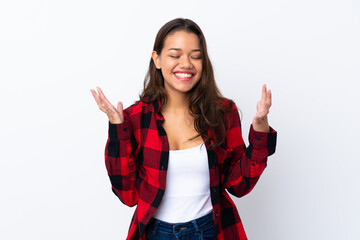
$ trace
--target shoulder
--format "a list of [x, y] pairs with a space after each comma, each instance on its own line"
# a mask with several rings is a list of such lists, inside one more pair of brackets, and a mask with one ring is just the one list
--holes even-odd
[[219, 102], [222, 106], [224, 111], [223, 120], [225, 124], [225, 128], [228, 129], [229, 129], [235, 126], [239, 126], [241, 125], [240, 121], [239, 110], [234, 101], [230, 99], [224, 98], [219, 101]]
[[225, 116], [231, 115], [235, 113], [238, 113], [238, 109], [234, 101], [230, 99], [224, 98], [222, 98], [218, 100], [219, 105], [220, 105], [223, 110]]
[[124, 110], [124, 115], [130, 117], [134, 117], [138, 115], [140, 115], [144, 112], [146, 112], [153, 111], [154, 107], [154, 103], [149, 102], [151, 103], [140, 101], [141, 100], [137, 101], [130, 106], [125, 109]]

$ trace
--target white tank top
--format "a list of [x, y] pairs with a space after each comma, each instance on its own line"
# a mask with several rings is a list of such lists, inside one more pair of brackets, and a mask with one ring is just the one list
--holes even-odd
[[203, 216], [212, 211], [212, 207], [210, 193], [210, 182], [209, 175], [208, 158], [206, 148], [204, 144], [198, 146], [193, 148], [181, 150], [169, 150], [169, 160], [166, 181], [166, 187], [163, 198], [158, 208], [153, 217], [166, 222], [173, 223], [186, 222]]

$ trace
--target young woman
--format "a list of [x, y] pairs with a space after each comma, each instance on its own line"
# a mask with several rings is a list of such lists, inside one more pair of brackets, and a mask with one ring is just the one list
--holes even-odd
[[227, 192], [237, 197], [243, 196], [252, 190], [266, 166], [268, 156], [275, 152], [276, 132], [269, 126], [267, 117], [271, 103], [271, 92], [263, 86], [261, 99], [257, 105], [257, 112], [250, 127], [249, 141], [250, 145], [246, 148], [242, 138], [240, 121], [237, 108], [232, 101], [222, 97], [215, 83], [212, 66], [208, 56], [204, 35], [198, 25], [191, 20], [178, 18], [166, 23], [157, 34], [143, 91], [138, 102], [124, 110], [120, 101], [115, 108], [106, 98], [100, 88], [91, 91], [101, 111], [107, 114], [109, 121], [109, 133], [105, 151], [105, 161], [113, 192], [125, 204], [129, 206], [137, 205], [129, 230], [127, 239], [224, 239], [228, 240], [247, 239], [235, 205]]

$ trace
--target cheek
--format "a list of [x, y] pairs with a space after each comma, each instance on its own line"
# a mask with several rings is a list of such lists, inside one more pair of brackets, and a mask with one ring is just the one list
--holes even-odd
[[202, 69], [202, 63], [201, 63], [197, 65], [196, 68], [197, 72], [201, 74], [202, 72], [203, 67]]
[[168, 62], [162, 66], [162, 69], [168, 73], [171, 73], [175, 67], [176, 65], [170, 62]]

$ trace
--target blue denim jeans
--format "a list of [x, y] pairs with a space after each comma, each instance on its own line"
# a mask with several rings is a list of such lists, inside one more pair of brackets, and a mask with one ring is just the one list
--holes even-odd
[[147, 240], [201, 240], [205, 239], [209, 240], [215, 239], [215, 228], [212, 216], [212, 211], [206, 215], [188, 222], [180, 223], [169, 223], [152, 218], [147, 226]]

